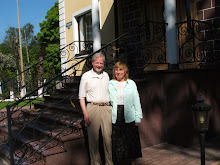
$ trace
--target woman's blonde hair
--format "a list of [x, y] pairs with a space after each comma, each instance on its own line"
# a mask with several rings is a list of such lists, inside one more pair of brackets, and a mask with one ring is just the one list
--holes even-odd
[[113, 80], [116, 80], [115, 71], [117, 68], [123, 69], [125, 72], [125, 78], [124, 76], [125, 82], [128, 78], [129, 80], [129, 73], [127, 65], [123, 62], [119, 61], [114, 65], [113, 70]]

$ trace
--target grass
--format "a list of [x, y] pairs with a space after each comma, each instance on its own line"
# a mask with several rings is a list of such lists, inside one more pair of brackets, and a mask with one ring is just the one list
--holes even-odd
[[[30, 101], [32, 100], [25, 100], [18, 104], [18, 107], [29, 106], [34, 104], [32, 103], [36, 103], [44, 101], [44, 99], [42, 98], [37, 98], [37, 99]], [[0, 109], [5, 109], [7, 105], [10, 105], [16, 102], [17, 101], [12, 101], [8, 102], [0, 102]]]

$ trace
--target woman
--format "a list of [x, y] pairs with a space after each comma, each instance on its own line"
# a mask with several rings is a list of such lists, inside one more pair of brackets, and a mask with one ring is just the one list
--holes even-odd
[[113, 79], [109, 83], [109, 89], [110, 97], [112, 108], [112, 144], [113, 160], [115, 165], [120, 164], [125, 161], [131, 161], [131, 164], [134, 165], [135, 163], [135, 159], [142, 156], [141, 149], [139, 134], [137, 126], [141, 123], [141, 119], [143, 118], [139, 95], [137, 89], [135, 82], [129, 78], [128, 67], [123, 63], [119, 61], [115, 65], [113, 69]]

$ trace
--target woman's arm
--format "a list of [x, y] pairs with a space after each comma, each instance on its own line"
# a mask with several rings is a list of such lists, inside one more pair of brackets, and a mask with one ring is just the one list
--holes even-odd
[[143, 118], [142, 110], [140, 100], [139, 94], [137, 88], [135, 81], [133, 86], [134, 90], [134, 98], [133, 96], [134, 100], [135, 114], [135, 121], [136, 125], [139, 125], [141, 123], [141, 119]]

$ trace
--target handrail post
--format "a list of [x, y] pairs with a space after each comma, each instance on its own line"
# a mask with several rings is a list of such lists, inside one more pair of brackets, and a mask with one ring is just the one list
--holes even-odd
[[7, 112], [8, 126], [8, 134], [9, 148], [10, 146], [9, 153], [10, 151], [9, 155], [10, 153], [10, 159], [11, 165], [12, 165], [16, 164], [14, 162], [14, 155], [13, 157], [14, 153], [14, 150], [12, 138], [11, 122], [12, 121], [11, 118], [11, 112], [10, 111], [11, 107], [8, 105], [5, 107], [7, 108]]

